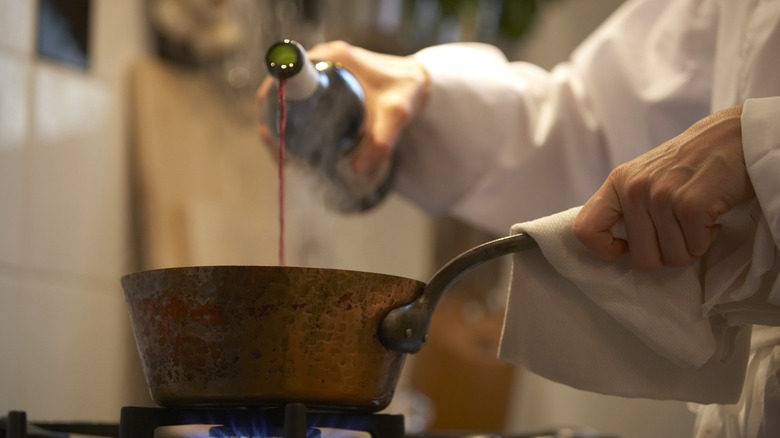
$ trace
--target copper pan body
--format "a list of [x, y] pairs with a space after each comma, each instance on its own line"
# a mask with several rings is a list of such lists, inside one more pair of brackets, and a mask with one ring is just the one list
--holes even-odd
[[305, 403], [308, 407], [342, 411], [377, 411], [387, 406], [392, 398], [406, 354], [384, 348], [377, 336], [377, 328], [389, 310], [411, 302], [421, 294], [425, 284], [415, 280], [381, 274], [317, 268], [241, 266], [202, 266], [151, 270], [126, 275], [121, 279], [144, 372], [153, 400], [161, 406], [277, 406], [292, 402]]

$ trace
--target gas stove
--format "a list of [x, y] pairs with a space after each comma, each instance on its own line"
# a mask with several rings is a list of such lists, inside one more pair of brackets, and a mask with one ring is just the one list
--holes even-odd
[[[191, 408], [123, 407], [121, 411], [119, 423], [51, 422], [29, 422], [24, 411], [12, 411], [0, 419], [0, 438], [67, 438], [71, 435], [82, 435], [115, 438], [159, 438], [163, 437], [188, 438], [314, 438], [336, 437], [340, 438], [366, 435], [372, 438], [619, 438], [614, 436], [600, 435], [592, 431], [566, 428], [503, 436], [468, 432], [428, 432], [408, 435], [404, 430], [404, 415], [388, 414], [368, 414], [310, 411], [301, 403], [291, 403], [281, 408]], [[185, 428], [188, 433], [159, 431], [177, 428]]]
[[404, 436], [404, 420], [402, 415], [372, 414], [350, 414], [330, 412], [307, 411], [306, 407], [299, 403], [291, 403], [282, 408], [248, 409], [225, 408], [209, 409], [171, 409], [126, 407], [122, 409], [118, 433], [118, 438], [153, 438], [156, 429], [165, 426], [178, 426], [198, 424], [208, 425], [208, 437], [215, 438], [266, 437], [295, 438], [317, 438], [321, 436], [321, 431], [326, 428], [330, 429], [368, 433], [372, 438], [395, 438]]

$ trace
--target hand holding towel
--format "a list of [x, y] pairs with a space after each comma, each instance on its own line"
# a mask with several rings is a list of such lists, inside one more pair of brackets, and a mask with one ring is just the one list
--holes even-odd
[[[512, 233], [526, 232], [538, 242], [539, 248], [514, 254], [512, 282], [499, 356], [546, 378], [581, 389], [620, 396], [681, 400], [702, 403], [733, 403], [739, 398], [745, 373], [750, 341], [750, 325], [729, 325], [728, 315], [711, 310], [718, 306], [706, 305], [708, 292], [703, 286], [706, 276], [721, 275], [732, 267], [732, 272], [741, 272], [750, 266], [750, 251], [743, 247], [753, 245], [753, 239], [735, 238], [755, 235], [756, 223], [749, 220], [727, 225], [711, 250], [715, 256], [683, 268], [647, 273], [632, 271], [627, 259], [604, 263], [593, 255], [572, 235], [571, 224], [579, 211], [579, 207], [555, 215], [513, 226]], [[734, 293], [739, 287], [720, 287], [722, 294]], [[755, 307], [766, 311], [765, 302]]]

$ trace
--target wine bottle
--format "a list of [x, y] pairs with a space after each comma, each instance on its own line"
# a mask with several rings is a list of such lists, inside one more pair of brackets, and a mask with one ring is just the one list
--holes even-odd
[[276, 88], [271, 90], [267, 99], [269, 123], [278, 139], [277, 113], [279, 84], [283, 81], [286, 116], [284, 135], [284, 147], [289, 156], [317, 176], [318, 186], [324, 188], [325, 201], [328, 206], [343, 212], [355, 212], [367, 210], [378, 204], [388, 194], [391, 184], [392, 163], [388, 162], [381, 170], [370, 176], [358, 175], [352, 170], [351, 158], [360, 145], [364, 129], [365, 118], [364, 93], [359, 83], [351, 73], [339, 65], [329, 61], [310, 61], [304, 48], [293, 40], [284, 40], [274, 44], [268, 49], [265, 60], [267, 70], [276, 80]]

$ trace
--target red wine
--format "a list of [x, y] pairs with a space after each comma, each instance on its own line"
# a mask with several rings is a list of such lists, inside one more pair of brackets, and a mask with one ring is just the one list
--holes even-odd
[[278, 245], [278, 262], [280, 266], [284, 266], [286, 262], [285, 259], [285, 176], [284, 171], [285, 149], [285, 139], [287, 111], [285, 100], [285, 80], [280, 79], [278, 84], [277, 123], [277, 132], [279, 132], [278, 151], [278, 223], [279, 230]]

